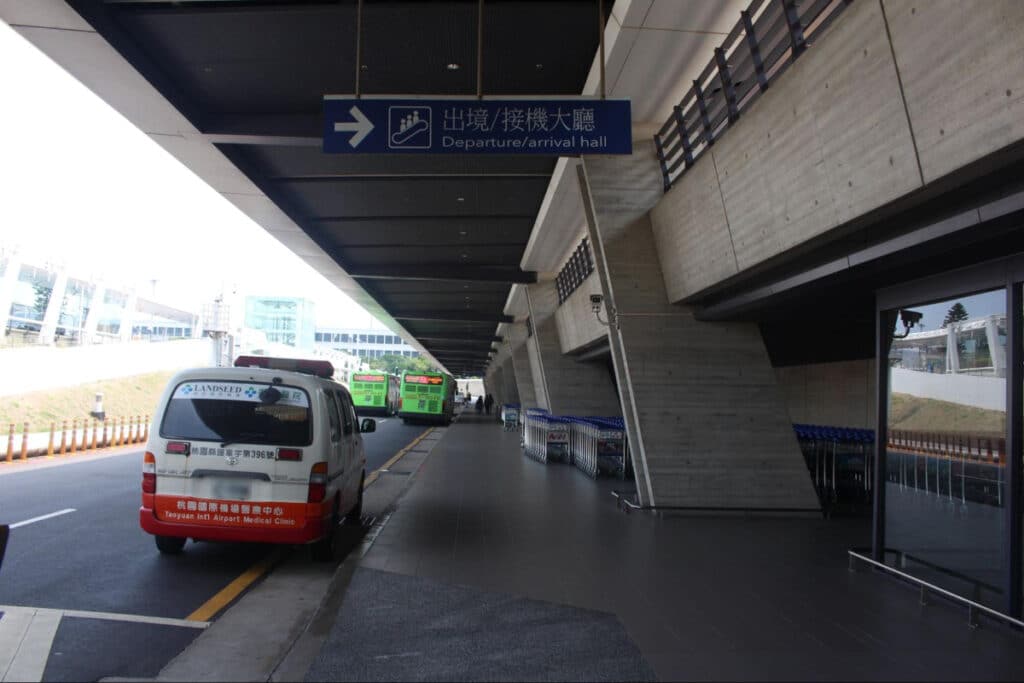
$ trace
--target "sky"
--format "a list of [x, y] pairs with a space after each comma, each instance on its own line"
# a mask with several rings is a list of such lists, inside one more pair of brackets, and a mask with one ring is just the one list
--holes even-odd
[[[110, 286], [135, 286], [139, 296], [196, 312], [222, 290], [237, 289], [238, 294], [300, 296], [316, 301], [317, 326], [382, 327], [376, 320], [134, 126], [7, 25], [0, 22], [0, 161], [0, 250], [19, 246], [27, 262], [30, 254], [49, 254], [53, 263], [65, 263], [70, 271], [103, 277]], [[278, 276], [272, 289], [266, 286], [268, 266]]]

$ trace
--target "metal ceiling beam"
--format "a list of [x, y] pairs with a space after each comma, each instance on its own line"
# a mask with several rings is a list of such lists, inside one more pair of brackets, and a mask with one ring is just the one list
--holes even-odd
[[475, 335], [467, 334], [455, 337], [447, 336], [416, 336], [416, 339], [422, 343], [435, 342], [452, 342], [473, 343], [489, 341], [493, 343], [501, 343], [504, 337], [488, 335]]
[[533, 271], [523, 271], [516, 268], [480, 267], [448, 264], [404, 266], [400, 265], [394, 266], [380, 265], [361, 268], [350, 266], [347, 270], [348, 274], [355, 279], [376, 280], [381, 279], [462, 281], [531, 284], [537, 282], [537, 273]]
[[389, 311], [391, 317], [397, 320], [424, 321], [469, 322], [486, 323], [515, 323], [514, 317], [501, 314], [490, 314], [468, 311]]

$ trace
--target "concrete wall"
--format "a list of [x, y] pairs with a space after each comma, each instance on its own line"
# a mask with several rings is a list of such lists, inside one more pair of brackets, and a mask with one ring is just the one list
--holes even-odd
[[[591, 294], [602, 294], [599, 278], [592, 273], [559, 307], [555, 313], [556, 325], [563, 353], [570, 353], [607, 336], [607, 327], [599, 322], [592, 310], [589, 298]], [[601, 318], [607, 321], [606, 311], [602, 311]]]
[[676, 184], [652, 212], [652, 224], [670, 301], [679, 301], [905, 195], [990, 153], [1024, 140], [1024, 3], [1014, 0], [967, 3], [957, 1], [863, 0], [853, 3], [815, 43]]
[[918, 397], [943, 401], [990, 410], [1006, 411], [1006, 378], [967, 375], [963, 374], [930, 373], [904, 369], [893, 369], [891, 375], [891, 387], [893, 393], [907, 394]]
[[798, 423], [874, 429], [876, 417], [876, 388], [874, 360], [855, 360], [839, 362], [775, 368], [775, 373], [778, 383], [784, 394], [791, 422]]
[[529, 353], [527, 349], [527, 332], [525, 323], [515, 323], [509, 326], [506, 332], [513, 364], [513, 371], [519, 397], [519, 401], [523, 408], [532, 408], [538, 406], [533, 379], [533, 375], [530, 365]]
[[4, 349], [0, 353], [0, 395], [15, 395], [23, 393], [92, 382], [97, 380], [157, 372], [215, 365], [216, 353], [215, 341], [209, 338], [162, 342], [143, 342], [91, 345], [66, 348], [29, 347]]
[[649, 210], [660, 198], [660, 173], [650, 145], [637, 145], [631, 157], [587, 158], [584, 163], [591, 202], [586, 202], [597, 267], [610, 309], [615, 309], [617, 325], [609, 334], [631, 447], [637, 461], [638, 493], [642, 502], [659, 506], [778, 509], [783, 508], [818, 509], [818, 504], [758, 327], [754, 324], [697, 322], [689, 308], [669, 303]]
[[[562, 353], [562, 343], [559, 336], [555, 313], [558, 308], [557, 291], [554, 282], [549, 281], [528, 285], [527, 293], [534, 333], [530, 340], [533, 348], [530, 354], [530, 362], [539, 368], [547, 401], [546, 408], [554, 415], [589, 415], [608, 416], [620, 414], [619, 400], [611, 377], [603, 365], [580, 362]], [[542, 392], [536, 391], [539, 404]]]

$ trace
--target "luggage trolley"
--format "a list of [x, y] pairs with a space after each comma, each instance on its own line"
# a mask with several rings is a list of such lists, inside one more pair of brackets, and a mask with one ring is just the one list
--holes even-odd
[[572, 417], [572, 436], [571, 440], [573, 461], [578, 468], [592, 478], [596, 478], [601, 471], [614, 473], [621, 478], [625, 478], [627, 473], [626, 442], [624, 424], [621, 418], [613, 417]]
[[517, 429], [519, 424], [520, 404], [503, 404], [501, 410], [501, 415], [504, 431], [513, 431]]
[[525, 455], [542, 462], [547, 462], [547, 448], [546, 439], [548, 410], [536, 408], [526, 409], [523, 419], [523, 434], [522, 441]]

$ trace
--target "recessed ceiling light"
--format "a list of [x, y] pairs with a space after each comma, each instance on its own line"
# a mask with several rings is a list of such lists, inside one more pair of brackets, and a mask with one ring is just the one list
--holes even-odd
[[460, 236], [464, 236], [467, 235], [467, 231], [463, 230], [460, 230], [459, 233]]
[[456, 71], [460, 69], [462, 65], [452, 62], [454, 63], [449, 63], [446, 65], [446, 69], [450, 71]]
[[368, 70], [368, 66], [366, 64], [362, 64], [361, 66], [361, 70], [363, 71], [367, 71]]
[[536, 70], [542, 70], [544, 67], [545, 66], [541, 63], [536, 63], [535, 66]]
[[465, 200], [465, 198], [461, 196], [460, 196], [456, 198], [456, 201], [460, 202], [464, 202]]
[[467, 258], [467, 254], [464, 253], [459, 256], [463, 259], [465, 259]]

